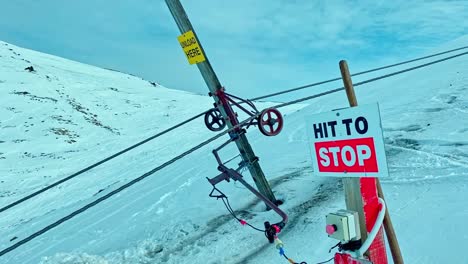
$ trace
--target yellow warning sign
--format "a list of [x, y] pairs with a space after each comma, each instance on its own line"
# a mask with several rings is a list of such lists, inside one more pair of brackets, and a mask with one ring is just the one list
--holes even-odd
[[178, 40], [190, 64], [194, 64], [202, 62], [206, 60], [201, 48], [197, 41], [196, 37], [192, 31], [188, 31], [178, 37]]

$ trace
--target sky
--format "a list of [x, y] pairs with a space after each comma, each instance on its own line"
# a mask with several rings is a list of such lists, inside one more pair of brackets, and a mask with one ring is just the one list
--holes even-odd
[[[230, 93], [249, 98], [339, 76], [338, 61], [344, 58], [349, 62], [351, 73], [427, 54], [434, 47], [468, 33], [468, 1], [436, 0], [353, 1], [349, 0], [305, 1], [296, 0], [280, 1], [255, 0], [222, 1], [202, 0], [193, 1], [181, 0], [210, 61], [221, 82]], [[16, 0], [3, 2], [0, 11], [0, 39], [13, 44], [85, 63], [133, 74], [168, 87], [206, 95], [208, 90], [196, 66], [189, 65], [176, 39], [180, 34], [164, 0], [116, 0], [112, 1], [96, 0], [65, 1], [61, 0], [46, 0], [38, 1]]]

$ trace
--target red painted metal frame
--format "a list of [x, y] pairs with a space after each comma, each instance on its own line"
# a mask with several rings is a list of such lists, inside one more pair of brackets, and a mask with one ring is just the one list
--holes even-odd
[[[234, 111], [232, 107], [235, 106], [250, 116], [254, 116], [255, 114], [259, 114], [259, 112], [253, 103], [249, 101], [230, 94], [226, 93], [224, 88], [217, 90], [216, 94], [219, 99], [220, 103], [224, 108], [228, 117], [233, 122], [231, 122], [234, 126], [238, 124], [237, 115]], [[269, 136], [274, 136], [278, 134], [282, 130], [283, 122], [281, 114], [276, 108], [270, 108], [263, 111], [261, 115], [265, 113], [267, 113], [270, 121], [271, 117], [271, 112], [273, 112], [277, 115], [278, 127], [275, 131], [273, 126], [263, 120], [261, 116], [257, 120], [253, 119], [247, 126], [248, 127], [251, 125], [258, 125], [260, 130], [264, 135]], [[247, 109], [240, 104], [245, 103], [252, 107], [253, 111]], [[268, 125], [271, 129], [271, 131], [268, 131], [262, 127]], [[240, 102], [237, 102], [232, 99], [233, 98], [240, 100]], [[240, 128], [236, 128], [236, 132], [239, 132]]]
[[[273, 239], [276, 234], [280, 232], [284, 228], [288, 221], [288, 215], [279, 208], [278, 205], [271, 201], [269, 199], [259, 192], [245, 181], [239, 171], [243, 168], [248, 165], [242, 162], [237, 169], [233, 169], [226, 167], [219, 156], [218, 152], [229, 144], [235, 141], [237, 138], [231, 138], [220, 146], [214, 149], [212, 152], [215, 157], [218, 164], [218, 170], [222, 173], [210, 179], [207, 176], [207, 179], [216, 191], [216, 184], [225, 181], [229, 182], [231, 180], [238, 181], [242, 184], [251, 192], [265, 203], [269, 207], [279, 215], [283, 219], [279, 222], [271, 225], [267, 222], [270, 227], [265, 231], [265, 234], [270, 241], [270, 243], [273, 243]], [[215, 197], [210, 194], [211, 197]]]
[[348, 254], [344, 253], [336, 253], [334, 257], [334, 264], [367, 264], [372, 263], [366, 260], [359, 260], [355, 259]]
[[[374, 225], [380, 210], [380, 206], [378, 199], [377, 187], [377, 183], [376, 178], [360, 178], [361, 193], [363, 201], [363, 206], [365, 217], [367, 233], [371, 231]], [[372, 263], [377, 264], [387, 264], [388, 262], [383, 231], [383, 227], [381, 227], [377, 235], [368, 250], [368, 256]]]
[[[229, 97], [225, 94], [224, 90], [226, 89], [222, 88], [217, 90], [216, 94], [219, 99], [219, 100], [226, 112], [227, 116], [231, 122], [232, 125], [235, 126], [239, 124], [236, 115], [231, 106], [229, 102]], [[240, 128], [237, 128], [236, 131], [240, 130]]]

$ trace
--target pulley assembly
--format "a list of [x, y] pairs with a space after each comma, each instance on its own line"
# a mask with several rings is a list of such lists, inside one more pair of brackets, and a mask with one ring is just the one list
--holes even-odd
[[[226, 121], [218, 107], [221, 106], [228, 109], [227, 118], [230, 119], [233, 125], [237, 125], [237, 114], [231, 109], [234, 105], [251, 117], [256, 117], [242, 126], [247, 128], [253, 125], [257, 125], [261, 133], [266, 136], [275, 136], [279, 134], [283, 127], [283, 117], [279, 110], [275, 108], [268, 108], [260, 112], [251, 101], [226, 93], [223, 88], [216, 93], [219, 100], [215, 107], [206, 112], [204, 118], [205, 124], [208, 129], [215, 132], [223, 130], [226, 125]], [[250, 109], [245, 108], [242, 104], [249, 105]], [[239, 100], [237, 102], [233, 99]]]

